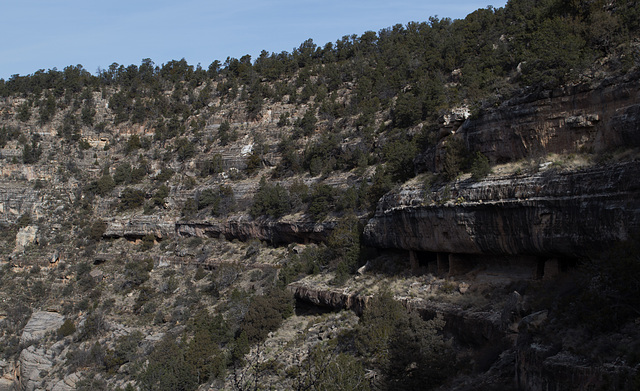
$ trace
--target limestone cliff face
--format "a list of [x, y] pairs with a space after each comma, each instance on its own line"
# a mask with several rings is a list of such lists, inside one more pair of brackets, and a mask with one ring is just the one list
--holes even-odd
[[364, 232], [366, 242], [372, 246], [382, 248], [396, 248], [421, 251], [475, 254], [497, 254], [514, 255], [518, 254], [574, 256], [584, 254], [619, 240], [624, 240], [634, 233], [640, 232], [640, 183], [636, 180], [640, 174], [640, 162], [596, 167], [573, 172], [556, 172], [552, 170], [527, 176], [516, 176], [478, 181], [458, 181], [451, 187], [443, 187], [433, 193], [414, 187], [405, 187], [398, 192], [387, 194], [381, 201], [374, 217], [368, 222]]
[[[382, 198], [374, 215], [365, 229], [365, 241], [374, 247], [463, 254], [533, 255], [544, 256], [579, 256], [619, 240], [623, 240], [640, 231], [639, 188], [635, 185], [640, 165], [635, 162], [570, 172], [561, 172], [551, 169], [541, 173], [489, 179], [478, 182], [460, 181], [433, 192], [409, 185]], [[445, 116], [440, 134], [440, 141], [420, 155], [415, 162], [418, 170], [442, 171], [447, 142], [451, 137], [461, 139], [469, 150], [482, 152], [493, 162], [504, 162], [556, 153], [569, 153], [583, 151], [603, 151], [621, 147], [635, 147], [640, 145], [640, 82], [637, 74], [604, 81], [596, 85], [582, 84], [517, 97], [504, 102], [498, 107], [484, 109], [472, 116], [465, 115]]]
[[[640, 146], [640, 133], [637, 126], [640, 121], [640, 77], [636, 73], [620, 79], [606, 80], [598, 85], [581, 84], [517, 97], [503, 102], [499, 107], [482, 110], [470, 118], [459, 116], [450, 120], [446, 117], [442, 126], [445, 135], [454, 133], [456, 137], [462, 138], [469, 150], [482, 152], [493, 162], [512, 161], [532, 156], [540, 156], [551, 153], [569, 153], [581, 151], [600, 151], [621, 147]], [[442, 167], [445, 143], [440, 142], [420, 156], [416, 162], [419, 169], [440, 171]]]
[[[418, 186], [406, 185], [398, 191], [387, 194], [380, 201], [377, 212], [365, 227], [365, 241], [373, 247], [447, 253], [558, 256], [578, 256], [627, 238], [635, 232], [640, 232], [640, 184], [636, 179], [640, 174], [640, 162], [629, 162], [568, 172], [559, 171], [552, 168], [535, 174], [504, 177], [493, 177], [477, 182], [469, 180], [456, 182], [432, 192]], [[216, 237], [241, 240], [258, 239], [280, 244], [325, 241], [335, 226], [335, 221], [313, 222], [300, 213], [277, 220], [266, 218], [253, 219], [245, 214], [236, 214], [225, 218], [201, 220], [179, 220], [165, 216], [136, 216], [110, 220], [105, 237], [120, 237], [139, 238], [150, 234], [160, 239], [176, 235], [185, 236]]]
[[173, 236], [175, 232], [175, 225], [174, 220], [168, 218], [166, 219], [154, 216], [135, 216], [128, 219], [115, 219], [107, 223], [107, 228], [104, 233], [103, 237], [112, 238], [123, 237], [131, 239], [137, 239], [149, 235], [161, 239]]
[[107, 222], [107, 227], [103, 237], [112, 238], [124, 237], [130, 239], [138, 239], [149, 235], [161, 240], [170, 237], [183, 236], [223, 238], [229, 240], [237, 239], [243, 241], [254, 239], [262, 240], [277, 244], [320, 242], [325, 241], [331, 232], [335, 228], [336, 222], [331, 220], [320, 222], [315, 222], [300, 216], [295, 216], [276, 220], [268, 218], [253, 219], [247, 215], [241, 214], [218, 219], [204, 220], [183, 220], [177, 221], [171, 218], [165, 218], [154, 216], [135, 216], [122, 219], [117, 219]]
[[39, 198], [37, 192], [33, 191], [32, 187], [23, 185], [23, 184], [11, 182], [2, 182], [0, 186], [0, 222], [13, 222], [23, 214], [28, 213], [30, 214], [35, 211], [38, 204]]
[[319, 242], [326, 240], [331, 231], [335, 228], [336, 222], [332, 221], [315, 222], [304, 218], [286, 218], [278, 220], [263, 218], [253, 219], [247, 215], [237, 215], [224, 219], [209, 221], [181, 221], [176, 223], [176, 233], [183, 236], [220, 237], [230, 240], [237, 239], [241, 240], [258, 239], [280, 244], [294, 243]]

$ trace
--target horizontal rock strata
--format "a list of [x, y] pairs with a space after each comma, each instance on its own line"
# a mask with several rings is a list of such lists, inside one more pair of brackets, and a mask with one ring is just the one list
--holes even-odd
[[219, 237], [231, 240], [235, 239], [244, 240], [255, 239], [268, 241], [272, 243], [303, 243], [324, 241], [336, 225], [335, 221], [314, 222], [307, 219], [283, 219], [277, 220], [266, 218], [253, 219], [246, 215], [238, 215], [225, 219], [209, 221], [182, 221], [176, 223], [176, 231], [180, 236]]
[[[470, 117], [455, 118], [451, 124], [445, 119], [442, 129], [444, 135], [453, 133], [463, 141], [470, 150], [482, 152], [493, 162], [506, 162], [534, 156], [543, 156], [550, 153], [574, 153], [582, 151], [593, 151], [597, 152], [619, 148], [640, 146], [640, 134], [637, 129], [640, 118], [640, 80], [636, 73], [614, 80], [606, 80], [597, 85], [581, 84], [519, 96], [503, 102], [499, 107], [484, 109]], [[421, 170], [441, 170], [447, 143], [441, 142], [423, 153], [415, 162]]]
[[583, 255], [629, 237], [640, 230], [640, 182], [636, 181], [640, 173], [640, 164], [636, 162], [598, 167], [572, 172], [542, 172], [535, 175], [483, 180], [478, 182], [460, 181], [452, 187], [444, 187], [433, 193], [418, 188], [405, 188], [400, 191], [386, 195], [381, 202], [375, 215], [365, 227], [364, 235], [367, 245], [380, 248], [394, 248], [419, 251], [470, 254], [498, 254], [511, 255], [524, 254], [546, 256], [570, 256]]

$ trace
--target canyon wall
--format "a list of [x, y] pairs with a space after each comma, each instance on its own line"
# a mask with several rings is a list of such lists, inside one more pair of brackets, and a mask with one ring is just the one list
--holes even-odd
[[365, 227], [364, 236], [367, 244], [374, 247], [446, 253], [563, 256], [585, 255], [617, 241], [623, 240], [640, 231], [640, 183], [636, 180], [640, 174], [640, 162], [627, 162], [567, 172], [556, 171], [552, 169], [531, 175], [516, 175], [479, 181], [457, 181], [451, 186], [444, 186], [433, 192], [414, 186], [406, 186], [383, 197], [374, 216]]
[[[541, 156], [551, 153], [600, 152], [623, 148], [640, 146], [640, 133], [637, 128], [640, 121], [640, 75], [636, 73], [605, 80], [596, 85], [586, 83], [533, 93], [526, 93], [502, 102], [499, 106], [480, 109], [476, 114], [455, 115], [445, 119], [440, 136], [453, 134], [462, 139], [469, 150], [482, 152], [491, 162], [500, 163]], [[421, 170], [438, 171], [442, 169], [447, 141], [441, 140], [416, 158], [416, 165]]]

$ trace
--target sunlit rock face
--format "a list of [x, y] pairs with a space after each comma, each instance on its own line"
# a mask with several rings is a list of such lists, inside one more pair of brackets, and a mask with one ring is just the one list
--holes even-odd
[[[556, 153], [599, 152], [624, 147], [640, 146], [640, 133], [637, 126], [640, 121], [640, 82], [637, 74], [613, 80], [606, 80], [595, 86], [584, 84], [519, 96], [503, 102], [497, 107], [483, 108], [468, 118], [462, 117], [443, 118], [441, 136], [453, 134], [462, 140], [469, 150], [482, 152], [493, 162], [504, 162]], [[420, 170], [441, 171], [446, 144], [441, 140], [418, 157], [416, 164]]]

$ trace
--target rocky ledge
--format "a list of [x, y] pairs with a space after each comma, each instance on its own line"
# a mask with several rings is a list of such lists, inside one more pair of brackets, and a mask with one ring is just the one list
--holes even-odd
[[613, 242], [625, 240], [640, 230], [640, 167], [640, 162], [629, 162], [581, 169], [577, 171], [563, 172], [552, 169], [530, 175], [515, 175], [507, 177], [495, 177], [480, 181], [467, 180], [444, 186], [433, 192], [416, 185], [407, 185], [398, 191], [387, 194], [381, 201], [375, 214], [365, 227], [364, 236], [367, 245], [379, 248], [391, 248], [438, 253], [502, 255], [531, 255], [547, 257], [576, 257], [605, 247]]
[[237, 239], [243, 241], [254, 239], [267, 241], [276, 244], [301, 243], [316, 243], [325, 241], [335, 227], [338, 222], [330, 219], [320, 222], [315, 222], [302, 215], [286, 216], [280, 219], [275, 219], [262, 217], [254, 219], [247, 215], [241, 214], [216, 219], [198, 220], [185, 220], [175, 221], [175, 219], [152, 216], [130, 216], [122, 218], [116, 218], [109, 222], [103, 236], [107, 238], [115, 238], [122, 237], [133, 240], [142, 238], [146, 236], [152, 236], [159, 240], [176, 236], [183, 236], [222, 238], [229, 240]]
[[275, 219], [263, 217], [254, 219], [247, 215], [236, 215], [224, 219], [200, 221], [181, 221], [176, 223], [176, 231], [179, 236], [219, 237], [229, 240], [238, 239], [244, 241], [252, 239], [262, 240], [277, 244], [321, 242], [326, 239], [337, 223], [331, 220], [316, 222], [309, 219], [302, 215], [287, 216], [281, 219]]
[[[424, 298], [396, 295], [394, 298], [410, 311], [416, 311], [426, 319], [432, 318], [437, 315], [441, 315], [446, 322], [445, 331], [451, 335], [455, 335], [459, 341], [472, 346], [482, 346], [488, 343], [500, 341], [506, 335], [502, 324], [500, 312], [482, 310], [465, 309], [458, 305]], [[373, 296], [347, 287], [330, 287], [323, 284], [318, 284], [308, 279], [292, 283], [288, 287], [297, 300], [333, 310], [349, 309], [361, 315]]]
[[141, 215], [122, 218], [115, 218], [111, 221], [107, 223], [107, 227], [103, 235], [106, 238], [114, 238], [123, 237], [129, 239], [139, 239], [149, 235], [161, 239], [173, 236], [175, 232], [175, 219]]

